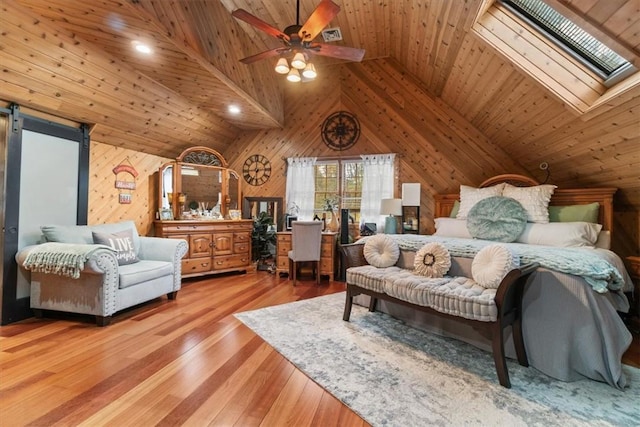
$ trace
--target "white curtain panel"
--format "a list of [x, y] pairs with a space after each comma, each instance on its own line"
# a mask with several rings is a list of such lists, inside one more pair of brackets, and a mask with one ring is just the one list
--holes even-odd
[[394, 198], [395, 154], [380, 154], [376, 155], [362, 155], [363, 165], [363, 175], [361, 209], [361, 222], [376, 222], [378, 232], [382, 232], [385, 220], [384, 215], [380, 215], [380, 206], [382, 198]]
[[288, 210], [294, 202], [299, 207], [298, 219], [303, 220], [312, 220], [314, 215], [314, 202], [315, 190], [314, 167], [316, 163], [316, 157], [299, 157], [297, 158], [288, 158], [287, 180], [286, 185], [286, 205]]

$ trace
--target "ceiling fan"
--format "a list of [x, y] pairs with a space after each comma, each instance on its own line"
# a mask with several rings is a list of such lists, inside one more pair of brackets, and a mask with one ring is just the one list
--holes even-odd
[[300, 5], [300, 0], [297, 0], [297, 7], [296, 24], [287, 27], [281, 31], [243, 9], [234, 10], [231, 15], [245, 22], [268, 34], [281, 40], [285, 46], [266, 51], [241, 59], [242, 63], [249, 64], [264, 59], [292, 52], [330, 57], [357, 62], [361, 61], [365, 53], [364, 49], [353, 48], [314, 42], [312, 41], [322, 30], [340, 11], [340, 7], [331, 0], [322, 0], [303, 25], [299, 25]]

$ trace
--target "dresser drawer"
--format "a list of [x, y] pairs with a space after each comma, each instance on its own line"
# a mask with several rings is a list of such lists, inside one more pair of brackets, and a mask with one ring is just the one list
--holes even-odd
[[250, 234], [245, 232], [240, 232], [242, 233], [235, 232], [233, 238], [235, 243], [248, 242], [252, 239]]
[[288, 270], [289, 266], [289, 260], [288, 256], [283, 256], [285, 257], [279, 256], [277, 259], [277, 269], [282, 270]]
[[334, 250], [334, 245], [331, 243], [327, 244], [323, 243], [321, 246], [321, 257], [332, 257]]
[[240, 255], [219, 256], [214, 258], [213, 265], [213, 269], [218, 270], [227, 269], [237, 267], [249, 266], [250, 262], [250, 258], [248, 254]]
[[249, 246], [250, 246], [248, 242], [245, 242], [241, 243], [234, 243], [234, 248], [233, 250], [234, 254], [248, 254], [249, 252]]
[[333, 274], [333, 260], [331, 259], [322, 258], [320, 261], [320, 272], [323, 274]]
[[201, 259], [188, 259], [182, 261], [182, 275], [186, 274], [202, 272], [211, 271], [211, 258], [203, 258]]

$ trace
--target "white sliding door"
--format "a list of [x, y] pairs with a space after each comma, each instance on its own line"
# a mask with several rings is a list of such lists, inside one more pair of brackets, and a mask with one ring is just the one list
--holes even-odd
[[[41, 238], [40, 226], [47, 224], [77, 225], [78, 199], [79, 146], [78, 142], [23, 129], [22, 137], [20, 179], [19, 216], [18, 250], [39, 242]], [[29, 285], [21, 270], [18, 270], [18, 280], [16, 294], [18, 298], [29, 296]]]

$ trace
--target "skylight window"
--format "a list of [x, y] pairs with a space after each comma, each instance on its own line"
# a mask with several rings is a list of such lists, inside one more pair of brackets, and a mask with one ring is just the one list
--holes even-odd
[[540, 0], [500, 0], [519, 15], [534, 25], [560, 46], [599, 74], [606, 80], [626, 71], [633, 66], [629, 62], [591, 35], [567, 18]]

